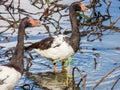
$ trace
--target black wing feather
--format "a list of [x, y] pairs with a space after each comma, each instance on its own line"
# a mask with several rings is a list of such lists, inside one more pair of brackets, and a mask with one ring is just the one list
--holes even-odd
[[31, 45], [27, 47], [25, 47], [25, 50], [40, 49], [43, 50], [50, 48], [52, 43], [53, 43], [54, 39], [53, 37], [49, 37], [47, 38], [46, 38], [38, 42], [34, 43]]

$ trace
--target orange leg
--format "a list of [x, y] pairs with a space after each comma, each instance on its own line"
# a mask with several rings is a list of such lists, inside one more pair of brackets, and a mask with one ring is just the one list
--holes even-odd
[[56, 63], [54, 63], [54, 67], [53, 70], [54, 68], [54, 73], [56, 73]]
[[66, 85], [68, 88], [70, 76], [70, 68], [71, 67], [67, 66], [67, 70], [66, 77]]
[[66, 87], [68, 87], [69, 81], [69, 76], [67, 74], [66, 79]]

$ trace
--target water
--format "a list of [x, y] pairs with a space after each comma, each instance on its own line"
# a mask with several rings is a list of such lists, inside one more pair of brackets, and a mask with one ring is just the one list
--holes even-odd
[[[116, 32], [115, 32], [112, 30], [108, 30], [104, 32], [102, 38], [101, 36], [102, 41], [98, 40], [96, 40], [93, 42], [89, 42], [87, 41], [87, 37], [82, 37], [81, 43], [80, 46], [81, 49], [73, 56], [73, 61], [75, 62], [71, 62], [71, 73], [73, 67], [76, 66], [81, 70], [83, 75], [87, 74], [86, 80], [86, 84], [87, 90], [91, 90], [102, 77], [109, 72], [114, 68], [120, 65], [120, 37], [119, 39], [120, 33]], [[0, 46], [5, 46], [5, 48], [1, 49], [0, 52], [0, 61], [8, 58], [6, 57], [4, 57], [3, 53], [10, 48], [14, 47], [16, 44], [17, 29], [16, 31], [12, 36], [11, 33], [14, 30], [12, 29], [11, 29], [6, 32], [2, 34], [0, 34]], [[30, 72], [34, 73], [43, 72], [53, 71], [52, 68], [49, 68], [46, 66], [39, 63], [43, 63], [47, 65], [50, 65], [50, 67], [53, 67], [52, 63], [46, 59], [40, 56], [36, 57], [37, 55], [36, 53], [32, 52], [32, 54], [35, 57], [34, 60], [32, 60], [33, 64], [30, 69]], [[31, 37], [27, 40], [24, 41], [26, 42], [30, 41], [34, 42], [38, 41], [48, 36], [48, 35], [47, 31], [43, 30], [46, 28], [44, 26], [40, 26], [42, 27], [28, 28], [26, 31], [31, 33], [27, 36]], [[111, 90], [112, 87], [116, 80], [118, 80], [120, 77], [120, 69], [117, 69], [107, 77], [95, 90]], [[35, 82], [27, 77], [26, 74], [24, 74], [18, 83], [18, 84], [15, 89], [16, 90], [42, 90]], [[120, 1], [118, 0], [111, 0], [112, 2], [110, 9], [110, 15], [112, 16], [111, 20], [113, 20], [119, 17], [120, 9], [119, 10]], [[71, 29], [69, 21], [68, 22], [69, 17], [63, 17], [60, 22], [60, 24], [63, 28], [62, 32], [65, 30], [69, 30]], [[35, 11], [37, 12], [38, 10], [33, 7], [30, 10], [30, 4], [28, 0], [25, 0], [25, 2], [21, 2], [22, 7], [27, 10], [31, 12]], [[76, 71], [75, 73], [76, 75], [75, 79], [76, 83], [78, 83], [80, 78], [80, 76], [78, 72]], [[119, 90], [120, 86], [120, 82], [118, 82], [114, 88], [114, 90]], [[63, 0], [63, 2], [62, 1], [58, 3], [65, 3], [68, 4], [68, 5], [74, 1], [75, 0], [70, 0], [70, 2]], [[5, 41], [3, 36], [7, 36], [10, 38], [10, 42], [7, 42]], [[1, 19], [0, 26], [5, 26], [9, 24], [5, 22], [4, 23]], [[60, 63], [57, 63], [57, 70], [61, 70], [61, 66]], [[6, 14], [0, 14], [3, 16], [9, 18], [11, 18], [10, 15]], [[97, 8], [102, 12], [105, 13], [104, 8], [105, 7], [101, 8]], [[50, 32], [54, 32], [55, 31], [55, 27], [54, 29], [51, 25]], [[39, 15], [32, 15], [33, 17], [38, 18], [41, 16]], [[5, 12], [3, 6], [0, 6], [2, 9], [0, 12]], [[62, 14], [68, 14], [68, 11], [62, 11]], [[115, 25], [119, 27], [120, 21], [118, 21]], [[0, 29], [5, 31], [5, 27], [4, 27]], [[54, 14], [55, 18], [56, 18], [58, 14]], [[18, 18], [18, 15], [15, 15], [15, 18]], [[105, 25], [109, 25], [109, 23], [105, 23]], [[95, 61], [94, 61], [95, 59], [97, 63], [95, 66]], [[2, 65], [5, 62], [1, 62]], [[84, 3], [88, 3], [88, 0], [87, 1]], [[28, 5], [23, 5], [25, 3]], [[82, 85], [79, 86], [82, 88]], [[40, 33], [40, 34], [37, 33], [41, 32]]]

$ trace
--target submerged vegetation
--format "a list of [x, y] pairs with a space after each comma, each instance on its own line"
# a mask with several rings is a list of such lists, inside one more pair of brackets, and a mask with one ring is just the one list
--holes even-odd
[[[21, 19], [25, 16], [29, 16], [29, 17], [38, 15], [40, 20], [42, 20], [45, 22], [44, 27], [49, 34], [49, 35], [62, 33], [67, 35], [71, 34], [71, 30], [64, 30], [64, 28], [61, 24], [62, 19], [68, 17], [68, 13], [67, 13], [69, 5], [65, 4], [59, 4], [59, 2], [65, 1], [63, 0], [30, 0], [27, 2], [36, 9], [38, 9], [34, 12], [32, 12], [26, 9], [23, 9], [20, 4], [22, 0], [1, 0], [0, 3], [0, 8], [5, 8], [5, 11], [1, 10], [0, 13], [0, 29], [1, 27], [0, 34], [0, 42], [11, 42], [10, 37], [10, 36], [6, 36], [5, 33], [9, 30], [11, 30], [11, 36], [13, 35], [17, 29], [19, 23]], [[87, 6], [90, 10], [90, 11], [89, 15], [88, 15], [84, 13], [77, 13], [78, 18], [78, 22], [82, 22], [78, 25], [81, 25], [82, 27], [81, 35], [84, 37], [86, 37], [88, 42], [93, 42], [96, 40], [102, 41], [102, 37], [106, 31], [113, 32], [120, 32], [120, 27], [117, 25], [120, 24], [120, 16], [115, 16], [117, 17], [112, 16], [111, 9], [112, 8], [111, 6], [114, 1], [112, 0], [87, 0], [90, 1], [86, 3], [88, 3]], [[75, 66], [76, 67], [73, 67], [71, 72], [72, 74], [72, 83], [70, 83], [72, 87], [72, 90], [76, 90], [77, 87], [82, 86], [83, 86], [83, 89], [86, 90], [86, 80], [87, 74], [84, 74], [83, 71], [80, 70], [79, 67]], [[3, 57], [11, 58], [11, 54], [13, 53], [14, 49], [14, 47], [9, 49], [4, 52], [0, 53], [0, 62], [1, 64], [4, 62]], [[96, 84], [93, 88], [93, 90], [97, 90], [95, 89], [112, 73], [116, 70], [120, 68], [119, 64], [118, 66], [113, 69], [104, 75], [99, 82], [96, 82]], [[26, 72], [29, 72], [29, 68], [31, 67], [32, 63], [29, 57], [25, 57], [27, 63], [25, 68]], [[75, 72], [78, 71], [81, 78], [78, 82], [77, 84], [74, 79], [75, 77]], [[96, 69], [97, 62], [96, 59], [100, 57], [98, 53], [95, 53], [94, 56], [95, 56], [94, 61], [94, 65]], [[119, 82], [120, 78], [118, 78], [111, 87], [111, 90], [114, 90], [114, 88], [117, 84]], [[0, 45], [0, 50], [2, 51], [6, 46], [1, 44]], [[55, 29], [55, 30], [52, 34], [50, 29], [51, 27]], [[43, 65], [49, 68], [50, 66], [43, 63], [40, 63]], [[119, 46], [114, 49], [120, 50]], [[26, 39], [29, 38], [26, 32]], [[56, 14], [57, 14], [57, 18], [53, 16]], [[92, 48], [92, 50], [97, 50], [96, 48]], [[83, 53], [81, 50], [80, 53]], [[82, 0], [80, 1], [84, 1], [86, 0]], [[32, 42], [28, 42], [26, 43], [30, 43]], [[44, 74], [43, 76], [44, 76], [47, 78]], [[32, 57], [30, 54], [31, 58], [33, 58]], [[120, 7], [117, 8], [120, 9]], [[64, 10], [64, 15], [63, 13]], [[5, 15], [7, 14], [8, 16]], [[7, 23], [5, 24], [2, 23]]]

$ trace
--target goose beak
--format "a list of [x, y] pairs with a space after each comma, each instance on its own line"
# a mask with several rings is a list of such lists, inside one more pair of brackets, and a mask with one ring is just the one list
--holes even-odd
[[39, 26], [43, 25], [44, 22], [39, 20], [34, 20], [34, 24], [33, 22], [32, 26]]
[[90, 9], [85, 6], [84, 4], [80, 4], [79, 6], [80, 6], [82, 11], [85, 12], [86, 12], [90, 13]]
[[38, 20], [30, 18], [29, 21], [29, 22], [31, 25], [32, 26], [41, 26], [43, 23], [43, 21]]

